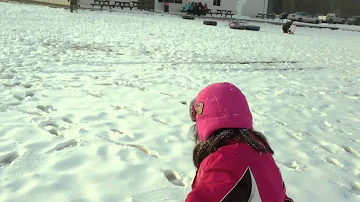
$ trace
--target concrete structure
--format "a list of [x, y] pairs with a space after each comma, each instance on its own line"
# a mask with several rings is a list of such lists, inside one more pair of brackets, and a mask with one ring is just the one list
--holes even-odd
[[[236, 14], [238, 14], [238, 10], [241, 12], [240, 15], [245, 16], [251, 17], [255, 17], [258, 13], [267, 13], [268, 4], [268, 0], [214, 0], [170, 0], [170, 2], [174, 2], [175, 3], [170, 3], [169, 10], [171, 12], [180, 12], [183, 6], [184, 7], [187, 2], [199, 2], [206, 3], [210, 9], [214, 10], [218, 9], [231, 10]], [[158, 11], [164, 11], [164, 0], [154, 0], [155, 2], [155, 10]], [[214, 3], [215, 2], [220, 3], [220, 6], [213, 5]]]
[[[208, 5], [208, 8], [213, 10], [214, 12], [218, 9], [230, 10], [239, 17], [241, 16], [255, 17], [259, 13], [267, 13], [268, 7], [268, 0], [168, 0], [170, 3], [169, 12], [180, 13], [180, 12], [187, 2], [201, 2]], [[164, 0], [147, 0], [148, 4], [154, 4], [155, 11], [159, 11], [164, 12]], [[93, 0], [79, 0], [80, 7], [89, 7]], [[116, 1], [130, 2], [135, 0], [118, 0]], [[42, 0], [44, 1], [60, 1], [62, 0]], [[116, 0], [110, 0], [111, 4]], [[221, 16], [216, 16], [219, 17]]]
[[50, 4], [64, 6], [69, 6], [70, 4], [71, 3], [66, 0], [34, 0], [34, 2], [37, 2]]
[[[9, 2], [13, 1], [14, 2], [26, 3], [33, 4], [38, 4], [50, 6], [55, 7], [61, 7], [68, 8], [70, 4], [71, 3], [67, 1], [69, 0], [9, 0]], [[6, 0], [2, 0], [5, 1], [6, 3]]]

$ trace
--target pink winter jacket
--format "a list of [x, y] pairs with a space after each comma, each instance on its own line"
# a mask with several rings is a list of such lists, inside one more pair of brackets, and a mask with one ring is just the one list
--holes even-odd
[[220, 148], [215, 152], [207, 157], [202, 162], [193, 182], [192, 190], [188, 195], [185, 202], [292, 202], [294, 201], [286, 196], [286, 189], [279, 169], [270, 153], [265, 153], [261, 154], [257, 151], [245, 143], [235, 143]]

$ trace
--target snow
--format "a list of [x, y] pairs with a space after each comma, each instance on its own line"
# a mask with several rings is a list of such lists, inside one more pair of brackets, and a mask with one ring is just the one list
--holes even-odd
[[229, 29], [227, 22], [219, 21], [217, 27], [203, 25], [201, 20], [184, 20], [177, 16], [135, 11], [131, 12], [103, 12], [81, 11], [73, 14], [66, 10], [22, 4], [0, 3], [0, 144], [0, 198], [2, 202], [20, 201], [25, 202], [78, 202], [183, 201], [190, 190], [195, 169], [192, 164], [192, 149], [194, 145], [187, 132], [192, 123], [188, 114], [188, 103], [203, 88], [210, 83], [224, 81], [232, 82], [240, 88], [247, 97], [254, 119], [255, 128], [267, 136], [275, 152], [274, 157], [282, 172], [289, 195], [296, 201], [331, 201], [354, 202], [360, 200], [360, 113], [359, 109], [360, 81], [360, 33], [338, 30], [315, 29], [298, 27], [295, 35], [282, 34], [281, 26], [253, 23], [262, 27], [260, 32], [245, 31]]

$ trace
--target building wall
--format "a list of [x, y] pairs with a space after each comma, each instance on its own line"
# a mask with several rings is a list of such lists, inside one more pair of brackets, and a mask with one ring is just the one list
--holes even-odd
[[23, 3], [28, 3], [39, 4], [51, 6], [58, 7], [66, 7], [70, 5], [70, 4], [71, 3], [66, 0], [11, 0], [11, 1]]
[[353, 15], [360, 15], [360, 0], [272, 0], [272, 4], [271, 11], [278, 13], [284, 12], [291, 13], [299, 11], [309, 12], [313, 14], [325, 14], [333, 12], [342, 15], [349, 17]]
[[[236, 14], [237, 14], [237, 7], [238, 3], [243, 3], [244, 7], [242, 9], [242, 15], [252, 17], [256, 16], [258, 12], [259, 13], [267, 12], [268, 2], [268, 0], [221, 0], [220, 6], [214, 6], [213, 4], [213, 0], [203, 0], [199, 2], [206, 3], [210, 9], [214, 10], [218, 9], [231, 10]], [[187, 2], [198, 2], [198, 0], [182, 0], [182, 4], [174, 3], [170, 3], [169, 10], [171, 12], [180, 12]], [[164, 2], [158, 2], [158, 0], [155, 0], [155, 10], [160, 11], [164, 11]]]
[[34, 0], [34, 2], [37, 2], [51, 4], [58, 5], [67, 6], [71, 4], [66, 0]]
[[259, 13], [267, 13], [268, 4], [268, 0], [247, 0], [243, 9], [242, 10], [242, 14], [243, 16], [254, 17]]
[[[82, 7], [90, 7], [90, 4], [94, 2], [94, 0], [79, 0], [79, 5]], [[113, 2], [110, 2], [110, 4], [113, 4]]]

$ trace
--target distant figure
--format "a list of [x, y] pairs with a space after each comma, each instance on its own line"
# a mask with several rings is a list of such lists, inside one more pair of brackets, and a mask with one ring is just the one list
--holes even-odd
[[191, 7], [190, 2], [187, 2], [185, 6], [184, 12], [185, 10], [185, 12], [189, 12], [189, 11]]
[[203, 9], [202, 14], [205, 15], [208, 13], [208, 8], [207, 4], [204, 4], [204, 8]]
[[78, 8], [77, 1], [78, 0], [68, 0], [69, 3], [70, 1], [70, 12], [74, 12], [72, 11]]
[[198, 11], [197, 15], [200, 16], [201, 16], [201, 15], [203, 12], [204, 7], [202, 3], [200, 1], [198, 4]]
[[168, 12], [169, 12], [169, 2], [166, 1], [164, 4], [164, 8], [165, 10], [163, 11]]
[[296, 29], [296, 25], [292, 24], [288, 30], [289, 35], [290, 34], [294, 34]]
[[199, 3], [195, 3], [193, 10], [193, 15], [198, 15], [198, 14], [200, 11]]
[[293, 23], [293, 21], [288, 21], [283, 25], [282, 29], [284, 34], [285, 33], [288, 33], [288, 31]]
[[192, 14], [194, 12], [195, 4], [194, 2], [191, 2], [189, 12], [188, 10], [187, 14]]

